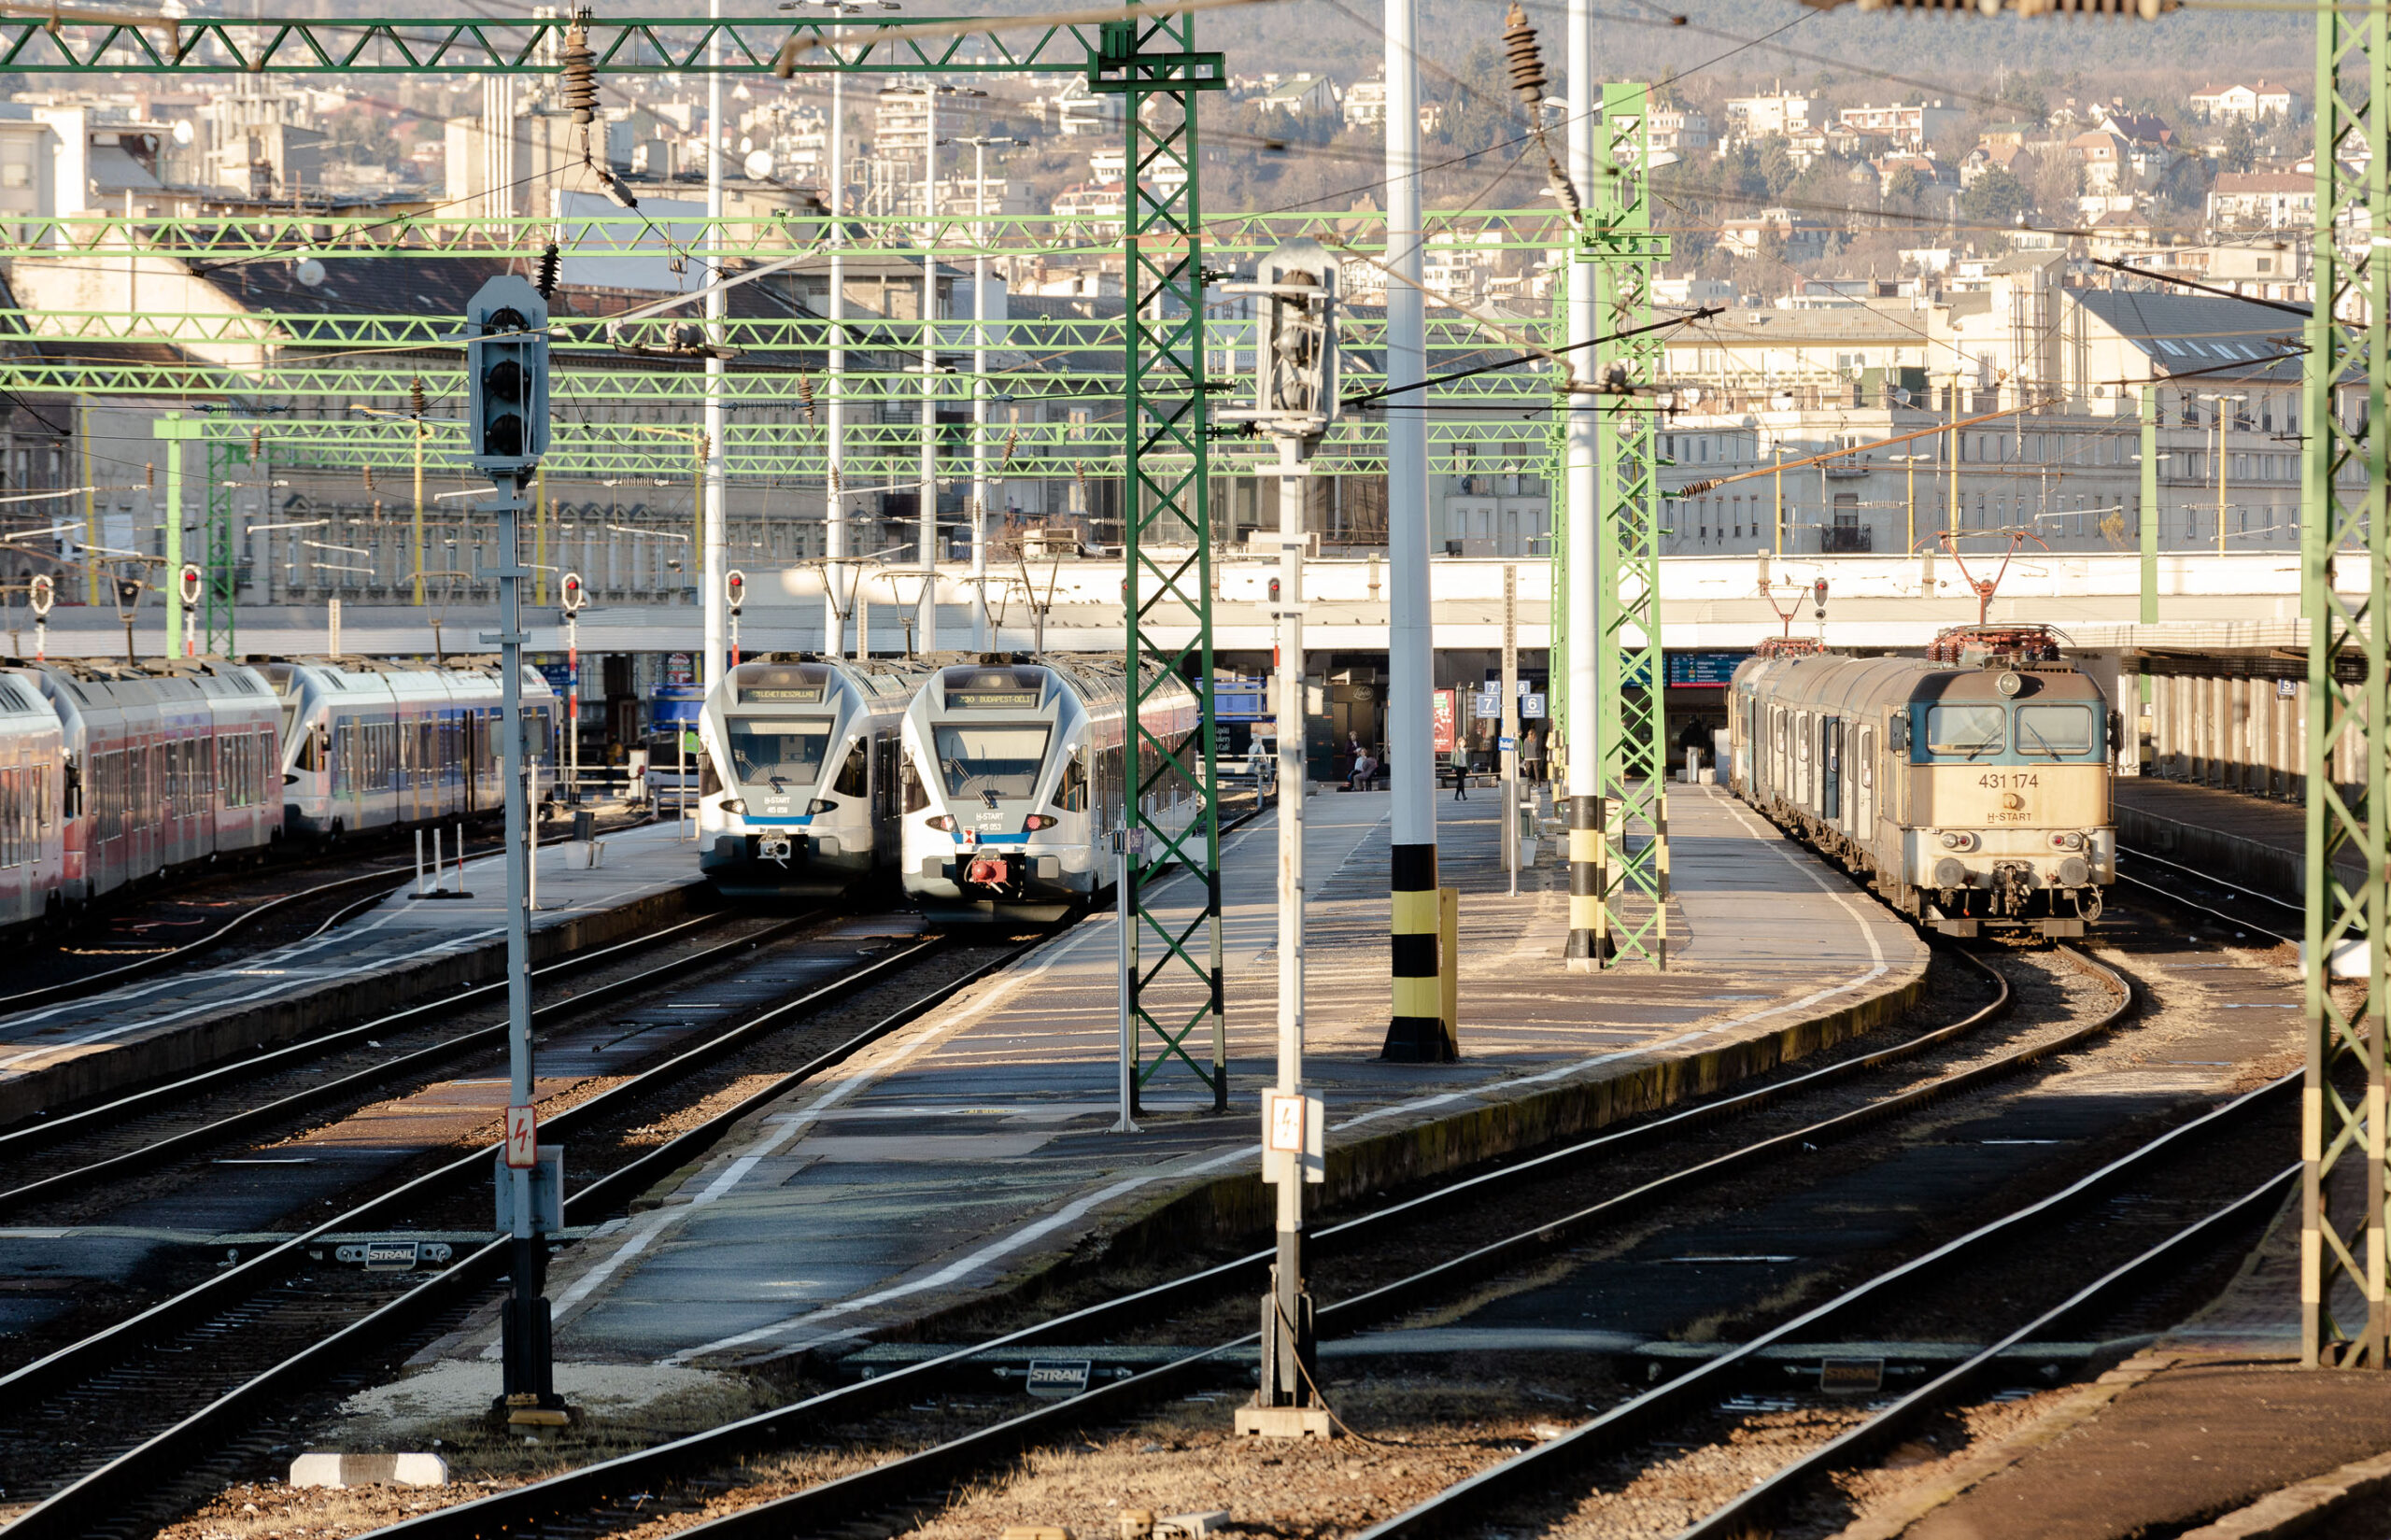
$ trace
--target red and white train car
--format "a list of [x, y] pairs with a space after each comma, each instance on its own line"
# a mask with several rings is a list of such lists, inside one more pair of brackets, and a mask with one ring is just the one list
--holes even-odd
[[19, 675], [37, 684], [60, 728], [63, 744], [61, 901], [81, 905], [157, 873], [217, 858], [262, 852], [279, 833], [278, 700], [253, 669], [218, 661], [121, 664], [92, 660], [60, 660], [27, 666]]
[[0, 928], [43, 919], [57, 900], [63, 870], [61, 797], [64, 764], [63, 737], [58, 719], [33, 679], [0, 670]]

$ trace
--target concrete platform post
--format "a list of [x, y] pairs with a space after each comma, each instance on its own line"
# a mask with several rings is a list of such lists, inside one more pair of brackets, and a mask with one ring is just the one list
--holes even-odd
[[[1594, 396], [1566, 392], [1558, 403], [1564, 419], [1566, 592], [1564, 616], [1568, 685], [1564, 718], [1569, 841], [1569, 929], [1564, 951], [1569, 971], [1592, 970], [1600, 965], [1604, 925], [1603, 823], [1600, 785], [1597, 587], [1602, 579], [1598, 565], [1597, 414]], [[1566, 37], [1567, 156], [1570, 177], [1580, 189], [1595, 188], [1596, 92], [1592, 50], [1591, 0], [1570, 0]], [[1578, 248], [1569, 266], [1566, 327], [1572, 356], [1581, 356], [1597, 335], [1594, 265]]]
[[[1442, 1062], [1447, 1058], [1437, 987], [1436, 779], [1431, 699], [1433, 692], [1425, 395], [1416, 408], [1387, 413], [1389, 602], [1388, 769], [1392, 797], [1391, 919], [1392, 1010], [1381, 1057], [1395, 1062]], [[1388, 207], [1387, 260], [1396, 277], [1387, 287], [1386, 389], [1404, 392], [1425, 377], [1425, 355], [1418, 75], [1414, 48], [1417, 0], [1387, 0], [1385, 27], [1386, 134]]]

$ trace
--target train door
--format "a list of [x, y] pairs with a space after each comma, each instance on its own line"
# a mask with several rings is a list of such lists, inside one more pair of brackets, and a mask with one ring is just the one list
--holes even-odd
[[1842, 786], [1842, 760], [1843, 725], [1840, 717], [1822, 717], [1821, 722], [1821, 815], [1830, 823], [1839, 822], [1843, 806]]
[[1875, 831], [1875, 781], [1876, 729], [1864, 725], [1857, 732], [1854, 746], [1854, 827], [1860, 841], [1873, 843]]
[[480, 765], [485, 728], [479, 711], [469, 708], [460, 713], [462, 781], [460, 798], [461, 810], [468, 814], [480, 811]]
[[897, 793], [901, 745], [899, 735], [894, 731], [876, 736], [872, 741], [870, 790], [870, 835], [875, 851], [899, 849], [898, 831], [898, 806]]

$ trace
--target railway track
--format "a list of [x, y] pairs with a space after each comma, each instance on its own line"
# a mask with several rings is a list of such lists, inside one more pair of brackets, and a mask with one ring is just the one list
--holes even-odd
[[[38, 1490], [43, 1499], [13, 1520], [8, 1533], [24, 1536], [134, 1534], [176, 1505], [243, 1424], [269, 1418], [376, 1356], [399, 1351], [482, 1299], [507, 1265], [505, 1242], [482, 1244], [432, 1276], [353, 1274], [325, 1264], [326, 1236], [416, 1224], [443, 1205], [487, 1219], [487, 1178], [498, 1146], [487, 1143], [342, 1208], [139, 1314], [0, 1378], [0, 1406], [13, 1429], [8, 1495]], [[965, 949], [932, 939], [891, 949], [795, 995], [753, 1009], [746, 1019], [573, 1104], [543, 1113], [544, 1134], [615, 1153], [604, 1170], [577, 1185], [566, 1203], [567, 1226], [593, 1223], [705, 1151], [748, 1110], [828, 1067], [1011, 958], [1011, 951], [957, 970], [930, 965]], [[644, 1144], [626, 1136], [666, 1111], [687, 1109], [689, 1093], [746, 1052], [870, 991], [907, 996], [860, 1029], [829, 1028], [830, 1041], [803, 1065], [719, 1106], [669, 1140]], [[125, 1492], [149, 1493], [153, 1503], [126, 1505]], [[946, 975], [921, 988], [926, 970]]]
[[[1318, 1294], [1324, 1273], [1358, 1280], [1317, 1316], [1322, 1339], [1349, 1336], [1502, 1271], [1550, 1258], [1560, 1248], [1798, 1147], [1828, 1144], [2031, 1067], [2113, 1030], [2130, 1010], [2130, 994], [2113, 973], [2084, 961], [2114, 985], [2107, 1009], [2032, 1033], [2030, 1041], [1787, 1129], [1744, 1139], [1726, 1154], [1688, 1164], [1566, 1212], [1547, 1212], [1493, 1241], [1445, 1250], [1426, 1266], [1368, 1257], [1375, 1247], [1398, 1256], [1427, 1232], [1447, 1232], [1521, 1185], [1607, 1166], [1626, 1151], [1761, 1113], [1787, 1114], [1818, 1092], [1947, 1048], [2010, 1010], [2009, 990], [1959, 1020], [1835, 1063], [1440, 1187], [1314, 1233], [1307, 1242]], [[1154, 1333], [1170, 1316], [1227, 1307], [1242, 1319], [1245, 1292], [1258, 1288], [1273, 1254], [1264, 1250], [1073, 1310], [727, 1426], [398, 1523], [380, 1533], [415, 1540], [461, 1540], [535, 1529], [544, 1535], [597, 1535], [737, 1500], [750, 1455], [843, 1434], [952, 1382], [975, 1358], [1022, 1348]], [[1026, 1449], [1095, 1424], [1126, 1418], [1169, 1395], [1242, 1370], [1254, 1336], [1239, 1332], [1107, 1387], [709, 1520], [696, 1529], [710, 1535], [785, 1535], [885, 1519], [885, 1511], [997, 1470]]]
[[[104, 926], [183, 926], [198, 921], [173, 917], [175, 911], [199, 904], [236, 908], [236, 912], [205, 933], [161, 949], [98, 947], [78, 952], [34, 942], [18, 956], [15, 977], [57, 975], [47, 982], [0, 997], [0, 1015], [91, 997], [110, 989], [179, 968], [248, 935], [303, 923], [326, 903], [362, 894], [355, 902], [340, 902], [307, 937], [338, 925], [413, 879], [412, 861], [384, 865], [293, 890], [286, 884], [312, 868], [350, 864], [365, 852], [346, 852], [337, 856], [309, 852], [286, 855], [267, 855], [260, 864], [231, 870], [201, 870], [145, 885], [139, 893], [112, 895], [98, 907], [67, 923], [66, 940], [92, 941], [93, 929]], [[496, 852], [503, 842], [494, 839], [469, 851], [468, 859]], [[607, 826], [611, 832], [644, 820], [634, 819]], [[395, 851], [401, 846], [396, 839], [373, 841]]]

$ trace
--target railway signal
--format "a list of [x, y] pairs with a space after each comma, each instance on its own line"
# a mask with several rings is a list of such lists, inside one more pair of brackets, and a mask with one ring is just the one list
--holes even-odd
[[746, 581], [743, 572], [733, 570], [726, 573], [725, 580], [729, 637], [729, 666], [736, 669], [740, 662], [738, 626], [743, 607]]
[[202, 594], [202, 572], [196, 564], [183, 563], [177, 575], [177, 593], [183, 618], [182, 637], [186, 657], [195, 656], [195, 637], [192, 621]]
[[1277, 1262], [1262, 1308], [1262, 1381], [1252, 1404], [1236, 1411], [1236, 1430], [1268, 1436], [1329, 1435], [1328, 1414], [1318, 1394], [1311, 1303], [1304, 1276], [1302, 1235], [1305, 1185], [1324, 1180], [1323, 1101], [1303, 1090], [1304, 660], [1301, 588], [1307, 460], [1338, 411], [1336, 313], [1339, 266], [1318, 242], [1300, 240], [1283, 245], [1260, 262], [1255, 283], [1226, 286], [1225, 291], [1256, 297], [1256, 394], [1252, 407], [1224, 410], [1222, 419], [1248, 421], [1278, 441], [1279, 452], [1280, 573], [1269, 583], [1270, 608], [1278, 623], [1279, 1034], [1277, 1083], [1264, 1097], [1263, 1180], [1277, 1186]]
[[[521, 583], [531, 573], [520, 561], [518, 530], [527, 490], [549, 442], [548, 307], [531, 280], [503, 274], [486, 282], [469, 303], [466, 318], [469, 446], [473, 464], [494, 482], [498, 498], [485, 509], [497, 516], [499, 566], [485, 572], [499, 581], [501, 630], [483, 639], [499, 643], [502, 659], [502, 728], [505, 841], [510, 1087], [508, 1123], [531, 1148], [520, 1159], [512, 1148], [497, 1170], [498, 1209], [512, 1238], [512, 1293], [502, 1310], [502, 1390], [499, 1405], [512, 1426], [555, 1426], [568, 1421], [554, 1387], [549, 1301], [545, 1297], [545, 1233], [554, 1228], [561, 1201], [559, 1151], [537, 1144], [529, 979], [530, 829], [522, 686]], [[553, 1183], [534, 1179], [553, 1169]]]
[[30, 600], [35, 618], [36, 645], [35, 661], [46, 661], [46, 643], [47, 617], [54, 603], [55, 579], [48, 574], [36, 574], [29, 581]]
[[578, 726], [579, 722], [577, 615], [588, 601], [581, 574], [568, 572], [561, 579], [561, 607], [567, 633], [568, 661], [566, 735], [568, 801], [578, 802]]

